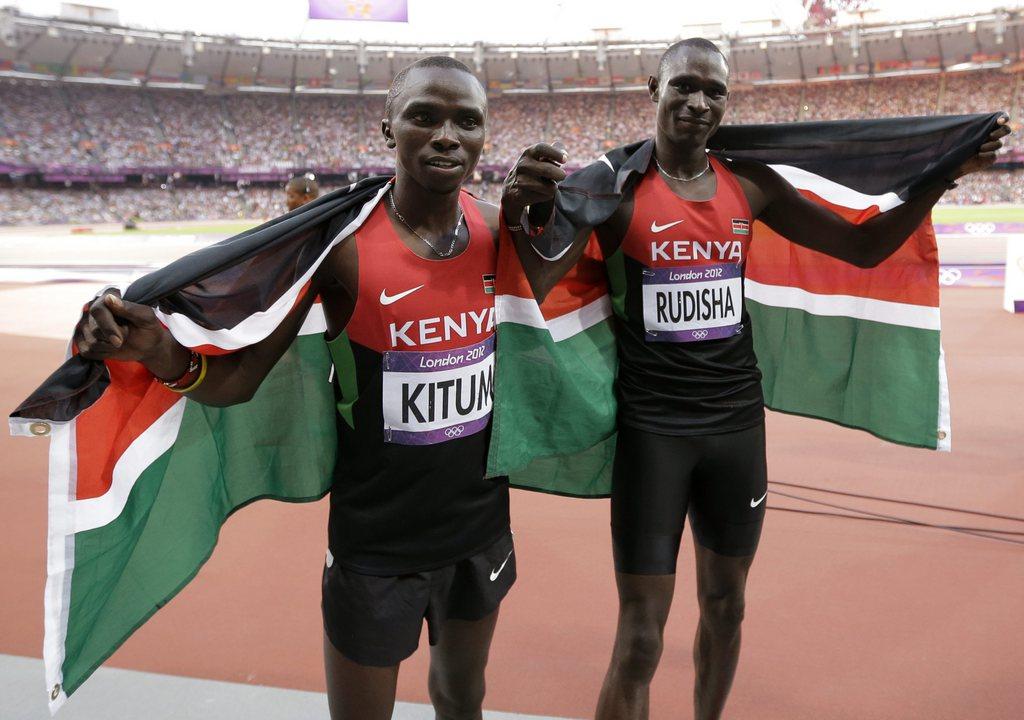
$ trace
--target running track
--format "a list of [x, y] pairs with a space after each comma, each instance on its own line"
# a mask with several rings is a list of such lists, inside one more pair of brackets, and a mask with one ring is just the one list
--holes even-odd
[[[726, 717], [762, 720], [964, 719], [1017, 720], [1024, 709], [1024, 546], [937, 529], [773, 510], [750, 579], [743, 655]], [[887, 446], [867, 435], [800, 418], [769, 416], [769, 476], [776, 481], [1024, 518], [1024, 319], [1000, 311], [1000, 290], [952, 289], [943, 294], [944, 341], [950, 374], [954, 429], [952, 455]], [[263, 501], [230, 518], [217, 551], [195, 581], [128, 641], [107, 665], [159, 673], [321, 692], [319, 582], [325, 542], [326, 502], [301, 507]], [[615, 612], [606, 501], [579, 501], [514, 491], [513, 512], [520, 580], [502, 611], [489, 670], [488, 709], [576, 718], [591, 717], [613, 637]], [[1, 528], [0, 654], [40, 657], [45, 559], [45, 441], [0, 436], [0, 523]], [[653, 718], [689, 718], [692, 681], [690, 650], [695, 621], [692, 546], [686, 538], [664, 655], [653, 689]], [[930, 523], [975, 526], [1024, 533], [1024, 523], [772, 485], [769, 506], [828, 512], [847, 512], [781, 496], [778, 492]], [[38, 384], [63, 358], [63, 342], [6, 333], [0, 336], [0, 397], [6, 412]], [[423, 648], [402, 669], [399, 692], [402, 701], [426, 702], [426, 654]], [[0, 287], [0, 317], [31, 316], [35, 309], [10, 295], [11, 285]], [[172, 696], [190, 718], [190, 694]], [[35, 685], [19, 691], [45, 694], [41, 672]], [[1023, 542], [1024, 535], [1001, 536]]]

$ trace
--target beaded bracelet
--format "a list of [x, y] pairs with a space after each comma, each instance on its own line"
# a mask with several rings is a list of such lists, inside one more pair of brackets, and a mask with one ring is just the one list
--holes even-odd
[[206, 356], [197, 352], [193, 349], [190, 354], [188, 367], [182, 375], [172, 381], [161, 380], [162, 384], [169, 389], [178, 393], [184, 393], [189, 392], [197, 388], [205, 378], [207, 367], [207, 360]]

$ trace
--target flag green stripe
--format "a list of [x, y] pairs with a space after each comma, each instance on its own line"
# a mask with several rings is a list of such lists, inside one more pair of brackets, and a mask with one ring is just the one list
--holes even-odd
[[912, 446], [936, 448], [938, 427], [940, 332], [845, 317], [814, 315], [802, 310], [765, 305], [748, 299], [746, 304], [752, 320], [755, 349], [763, 379], [766, 405], [776, 410], [828, 420], [848, 427], [864, 429], [884, 439]]
[[[492, 438], [488, 463], [488, 475], [515, 475], [513, 483], [568, 494], [601, 494], [601, 484], [588, 484], [581, 491], [570, 479], [545, 477], [545, 470], [555, 466], [538, 463], [534, 459], [574, 455], [601, 444], [613, 435], [616, 408], [611, 386], [617, 363], [615, 342], [610, 320], [606, 320], [556, 344], [547, 331], [510, 322], [499, 323]], [[553, 428], [549, 420], [552, 414], [572, 420]], [[601, 462], [602, 450], [582, 459], [580, 463]]]
[[330, 487], [337, 446], [333, 389], [328, 382], [330, 359], [322, 335], [300, 337], [275, 367], [250, 403], [218, 409], [188, 402], [175, 445], [142, 473], [132, 490], [123, 513], [110, 524], [75, 535], [75, 564], [73, 569], [63, 671], [65, 692], [70, 695], [136, 628], [173, 597], [194, 576], [212, 552], [223, 521], [235, 510], [261, 497], [302, 502], [321, 498]]

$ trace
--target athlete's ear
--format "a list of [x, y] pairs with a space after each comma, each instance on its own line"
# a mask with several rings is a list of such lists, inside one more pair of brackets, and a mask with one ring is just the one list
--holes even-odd
[[383, 118], [381, 121], [381, 130], [386, 140], [386, 146], [390, 149], [394, 149], [397, 144], [394, 138], [391, 126], [390, 118]]
[[649, 76], [648, 81], [648, 88], [651, 99], [654, 102], [658, 102], [659, 98], [659, 80], [654, 76]]

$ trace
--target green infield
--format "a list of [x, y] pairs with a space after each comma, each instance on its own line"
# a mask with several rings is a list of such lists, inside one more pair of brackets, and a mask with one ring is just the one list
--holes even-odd
[[1024, 206], [1010, 205], [984, 205], [956, 206], [944, 205], [934, 208], [932, 218], [934, 223], [941, 224], [956, 224], [970, 222], [1024, 222]]
[[149, 226], [143, 221], [137, 230], [122, 230], [124, 234], [171, 235], [220, 234], [228, 236], [236, 234], [260, 224], [259, 220], [239, 220], [235, 221], [215, 221], [208, 223], [195, 223], [176, 225]]

